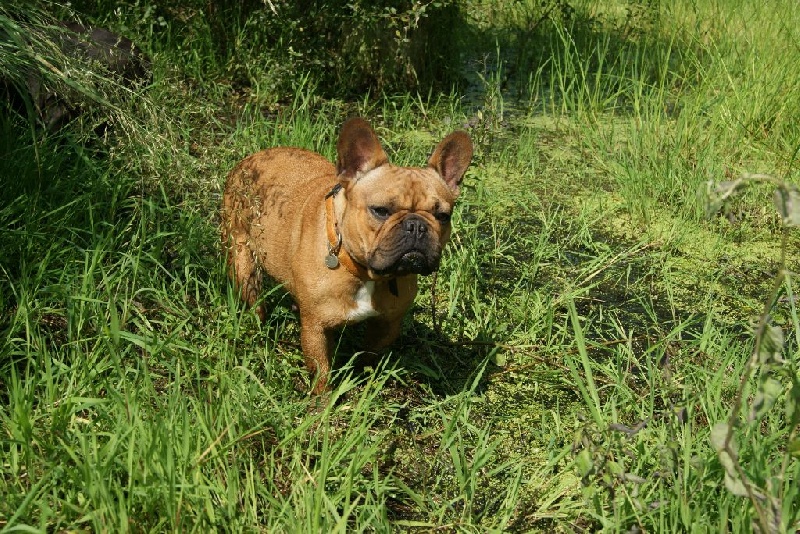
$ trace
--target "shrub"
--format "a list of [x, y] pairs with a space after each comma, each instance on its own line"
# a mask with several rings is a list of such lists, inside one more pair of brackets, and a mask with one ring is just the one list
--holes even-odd
[[457, 56], [461, 11], [457, 0], [404, 0], [397, 2], [360, 0], [323, 2], [319, 0], [247, 0], [232, 2], [202, 0], [136, 1], [110, 12], [100, 0], [79, 0], [72, 3], [75, 9], [124, 34], [127, 29], [152, 46], [162, 46], [168, 54], [178, 50], [184, 55], [180, 64], [195, 63], [194, 74], [200, 77], [227, 77], [233, 86], [259, 89], [285, 96], [298, 80], [310, 77], [323, 95], [345, 97], [371, 90], [386, 91], [448, 87], [456, 81], [459, 61]]

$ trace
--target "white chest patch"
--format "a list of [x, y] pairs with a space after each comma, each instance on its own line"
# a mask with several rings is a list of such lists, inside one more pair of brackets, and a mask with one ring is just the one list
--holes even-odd
[[368, 318], [377, 316], [378, 312], [374, 308], [372, 302], [372, 298], [375, 288], [375, 281], [367, 281], [359, 288], [354, 296], [354, 308], [349, 311], [348, 320], [356, 322], [364, 320]]

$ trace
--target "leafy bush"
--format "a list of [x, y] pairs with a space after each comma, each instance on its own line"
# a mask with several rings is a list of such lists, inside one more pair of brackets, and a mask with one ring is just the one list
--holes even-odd
[[79, 13], [107, 19], [98, 21], [126, 34], [126, 29], [154, 45], [183, 55], [181, 64], [190, 66], [197, 77], [227, 77], [232, 85], [285, 97], [299, 80], [309, 77], [326, 96], [347, 96], [371, 90], [386, 91], [447, 87], [456, 81], [460, 10], [457, 0], [404, 0], [399, 2], [335, 1], [246, 0], [239, 2], [185, 0], [130, 2], [111, 12], [98, 0], [80, 0], [72, 4]]

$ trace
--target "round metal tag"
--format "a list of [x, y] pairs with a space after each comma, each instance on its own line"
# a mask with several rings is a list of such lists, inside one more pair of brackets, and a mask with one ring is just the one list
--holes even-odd
[[328, 254], [325, 259], [325, 263], [328, 268], [330, 269], [334, 269], [339, 266], [339, 262], [338, 257], [332, 254]]

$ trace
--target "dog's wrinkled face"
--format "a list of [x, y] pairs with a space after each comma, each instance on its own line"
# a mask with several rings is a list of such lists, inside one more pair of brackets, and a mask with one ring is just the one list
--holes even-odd
[[386, 164], [367, 172], [345, 190], [346, 205], [342, 218], [342, 235], [351, 256], [365, 266], [375, 275], [430, 274], [438, 268], [443, 247], [450, 235], [450, 218], [456, 196], [434, 168], [403, 168]]
[[439, 143], [428, 161], [428, 167], [399, 167], [390, 164], [375, 133], [367, 123], [360, 119], [352, 119], [343, 126], [337, 146], [338, 157], [337, 166], [338, 177], [344, 193], [344, 201], [337, 212], [342, 215], [338, 223], [343, 245], [354, 260], [367, 267], [372, 276], [402, 276], [408, 274], [430, 274], [438, 268], [443, 247], [450, 235], [450, 218], [463, 176], [471, 160], [473, 149], [471, 141], [465, 132], [454, 132]]

